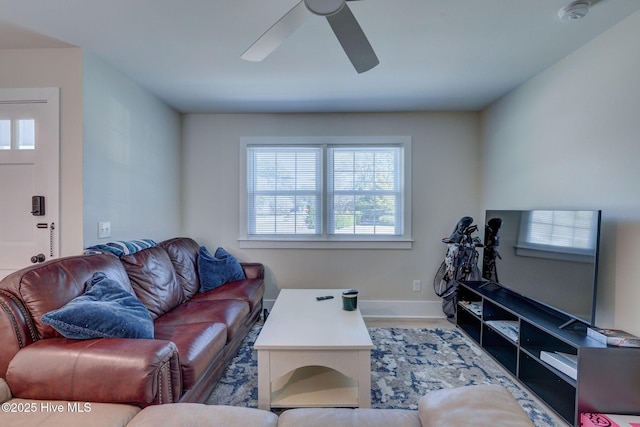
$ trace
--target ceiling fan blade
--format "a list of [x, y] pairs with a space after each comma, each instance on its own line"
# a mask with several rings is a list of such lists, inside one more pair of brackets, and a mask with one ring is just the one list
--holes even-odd
[[241, 56], [242, 59], [256, 62], [261, 61], [271, 53], [291, 34], [302, 25], [308, 16], [308, 12], [304, 4], [304, 0], [300, 2], [290, 10], [254, 42]]
[[363, 73], [373, 68], [380, 63], [372, 47], [359, 24], [347, 4], [338, 13], [326, 17], [332, 29], [354, 67], [358, 73]]

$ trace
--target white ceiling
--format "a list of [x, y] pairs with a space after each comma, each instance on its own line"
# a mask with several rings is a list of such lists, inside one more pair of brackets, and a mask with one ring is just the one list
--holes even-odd
[[96, 54], [180, 112], [307, 112], [477, 110], [486, 106], [636, 11], [640, 9], [639, 0], [601, 0], [594, 3], [588, 15], [580, 21], [564, 23], [558, 19], [557, 11], [568, 4], [571, 0], [367, 0], [348, 3], [380, 59], [380, 65], [364, 74], [357, 74], [338, 43], [325, 19], [314, 15], [263, 62], [255, 63], [239, 59], [242, 52], [299, 0], [0, 0], [0, 48], [22, 48], [78, 46]]

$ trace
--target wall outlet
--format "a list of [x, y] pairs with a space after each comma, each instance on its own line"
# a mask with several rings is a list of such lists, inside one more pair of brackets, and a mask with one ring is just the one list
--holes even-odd
[[419, 280], [414, 280], [413, 283], [413, 291], [416, 292], [420, 292], [421, 290], [421, 281]]
[[109, 222], [99, 222], [98, 225], [98, 238], [106, 238], [111, 237], [111, 223]]

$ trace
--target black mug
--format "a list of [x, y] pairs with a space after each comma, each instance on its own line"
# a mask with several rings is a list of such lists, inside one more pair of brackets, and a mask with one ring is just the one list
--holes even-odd
[[357, 303], [358, 291], [353, 289], [343, 291], [342, 296], [343, 306], [343, 310], [348, 311], [353, 311], [357, 309]]

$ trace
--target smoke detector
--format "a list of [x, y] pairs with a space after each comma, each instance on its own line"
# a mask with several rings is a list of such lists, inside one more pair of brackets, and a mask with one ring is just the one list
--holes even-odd
[[567, 6], [563, 8], [558, 11], [558, 16], [561, 22], [569, 22], [576, 21], [586, 16], [589, 10], [590, 6], [590, 2], [585, 0], [579, 0], [571, 3]]

